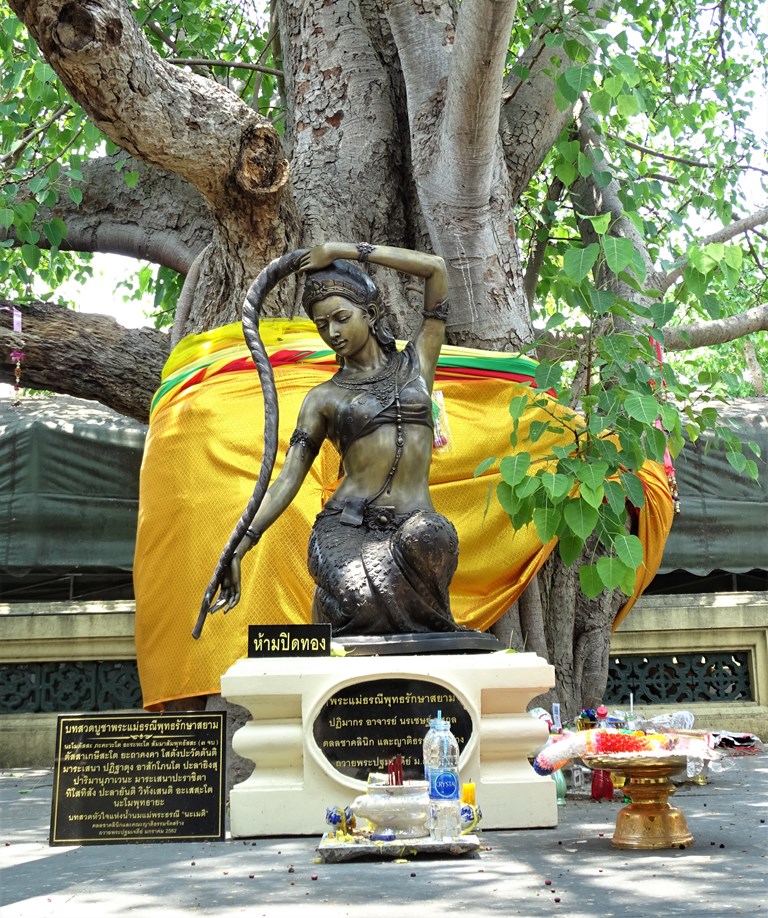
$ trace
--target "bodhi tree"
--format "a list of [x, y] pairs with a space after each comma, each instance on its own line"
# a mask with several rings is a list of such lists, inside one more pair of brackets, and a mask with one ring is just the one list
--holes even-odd
[[[697, 0], [581, 0], [523, 4], [505, 0], [274, 0], [267, 11], [251, 4], [177, 0], [10, 0], [0, 7], [0, 39], [4, 63], [0, 91], [0, 244], [4, 245], [0, 381], [13, 382], [12, 350], [24, 350], [24, 385], [96, 399], [143, 421], [170, 345], [186, 334], [238, 320], [245, 291], [263, 265], [286, 251], [330, 239], [387, 243], [437, 252], [448, 264], [451, 294], [450, 342], [477, 348], [527, 352], [540, 360], [535, 380], [571, 409], [550, 422], [571, 426], [574, 444], [537, 469], [517, 428], [537, 389], [512, 401], [509, 454], [486, 463], [500, 462], [499, 498], [516, 526], [532, 522], [545, 541], [557, 536], [559, 548], [505, 620], [513, 641], [555, 662], [565, 716], [599, 700], [605, 686], [610, 625], [642, 559], [627, 523], [626, 503], [643, 504], [636, 469], [719, 422], [709, 401], [732, 378], [743, 392], [764, 393], [766, 239], [765, 152], [750, 125], [751, 100], [765, 71], [766, 38], [756, 0], [706, 6]], [[155, 294], [155, 328], [127, 330], [111, 319], [64, 309], [55, 292], [65, 278], [87, 278], [91, 252], [114, 252], [144, 260], [134, 289]], [[411, 292], [397, 276], [376, 276], [401, 334]], [[758, 470], [731, 431], [719, 430], [732, 463], [752, 475]], [[286, 282], [266, 308], [272, 315], [293, 315], [297, 290]]]

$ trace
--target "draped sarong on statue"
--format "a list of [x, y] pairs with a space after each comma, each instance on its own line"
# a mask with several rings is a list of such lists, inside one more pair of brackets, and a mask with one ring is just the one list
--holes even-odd
[[[202, 597], [220, 553], [253, 490], [259, 466], [264, 411], [258, 379], [239, 324], [185, 338], [172, 352], [153, 403], [141, 474], [139, 518], [134, 569], [137, 658], [145, 707], [157, 710], [166, 700], [219, 692], [221, 674], [246, 653], [248, 624], [309, 623], [315, 586], [307, 567], [307, 547], [314, 521], [334, 495], [339, 473], [339, 453], [326, 441], [295, 500], [246, 557], [242, 569], [242, 601], [230, 614], [209, 616], [201, 640], [191, 638]], [[447, 442], [434, 451], [430, 471], [430, 494], [436, 510], [457, 528], [460, 546], [459, 562], [450, 587], [451, 610], [458, 625], [486, 631], [516, 600], [553, 550], [554, 542], [542, 545], [533, 525], [515, 531], [493, 492], [500, 480], [497, 467], [475, 477], [474, 471], [486, 457], [510, 454], [509, 402], [516, 395], [529, 392], [536, 364], [527, 358], [444, 346], [438, 365], [434, 397], [446, 407], [439, 426]], [[274, 369], [281, 410], [276, 475], [286, 454], [301, 404], [309, 388], [327, 380], [338, 365], [308, 320], [264, 320], [260, 328]], [[647, 498], [638, 515], [638, 534], [644, 547], [644, 564], [638, 569], [635, 592], [616, 617], [622, 619], [655, 575], [674, 510], [664, 468], [649, 462], [639, 471]], [[525, 447], [537, 457], [546, 455], [568, 435], [549, 431]], [[540, 413], [533, 409], [519, 422], [520, 442]]]
[[331, 499], [316, 520], [309, 540], [308, 570], [316, 584], [313, 611], [313, 620], [331, 623], [334, 636], [457, 631], [450, 610], [448, 587], [457, 565], [458, 538], [453, 524], [440, 514], [421, 510], [397, 515], [389, 508], [373, 505], [367, 507], [361, 525], [351, 526], [342, 522], [342, 506]]

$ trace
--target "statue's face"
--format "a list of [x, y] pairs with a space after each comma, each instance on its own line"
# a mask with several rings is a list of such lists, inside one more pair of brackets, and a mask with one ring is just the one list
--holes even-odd
[[315, 303], [313, 310], [313, 320], [321, 337], [336, 353], [345, 358], [352, 358], [362, 350], [370, 339], [370, 318], [363, 309], [340, 296], [335, 295]]

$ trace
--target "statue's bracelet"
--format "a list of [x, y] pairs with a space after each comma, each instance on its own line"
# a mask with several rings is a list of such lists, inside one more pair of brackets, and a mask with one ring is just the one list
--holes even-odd
[[360, 242], [355, 245], [358, 253], [358, 262], [367, 263], [369, 257], [373, 252], [375, 248], [372, 244], [365, 242]]
[[262, 534], [258, 532], [251, 529], [246, 529], [245, 535], [249, 537], [254, 544], [258, 543], [260, 539]]

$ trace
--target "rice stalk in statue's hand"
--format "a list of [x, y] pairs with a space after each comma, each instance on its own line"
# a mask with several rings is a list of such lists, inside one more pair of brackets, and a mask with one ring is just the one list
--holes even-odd
[[[298, 249], [274, 260], [262, 270], [249, 289], [243, 306], [242, 323], [245, 340], [251, 352], [263, 392], [264, 412], [264, 447], [261, 465], [253, 493], [221, 554], [205, 592], [200, 611], [192, 635], [196, 639], [200, 638], [207, 615], [223, 609], [225, 613], [238, 603], [240, 596], [239, 582], [236, 589], [223, 590], [222, 586], [235, 558], [236, 549], [245, 536], [265, 496], [271, 477], [277, 455], [279, 410], [273, 371], [259, 332], [260, 313], [266, 296], [278, 282], [296, 271], [307, 249]], [[213, 602], [220, 589], [223, 593]]]

